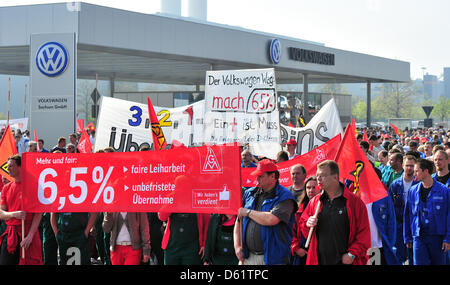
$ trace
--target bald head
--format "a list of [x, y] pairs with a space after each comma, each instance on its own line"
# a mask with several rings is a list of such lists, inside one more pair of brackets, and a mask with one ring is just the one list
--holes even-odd
[[290, 170], [291, 178], [293, 185], [295, 189], [299, 189], [302, 188], [307, 174], [306, 175], [306, 171], [303, 165], [299, 164], [294, 164], [296, 165], [291, 166]]

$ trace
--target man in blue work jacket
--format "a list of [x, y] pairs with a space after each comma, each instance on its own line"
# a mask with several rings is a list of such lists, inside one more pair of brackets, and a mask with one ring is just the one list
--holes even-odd
[[[434, 153], [433, 157], [434, 163], [436, 170], [436, 174], [435, 172], [432, 176], [436, 181], [440, 182], [446, 186], [450, 188], [450, 176], [449, 165], [450, 161], [449, 160], [449, 156], [446, 151], [442, 150], [438, 150]], [[450, 265], [450, 254], [448, 251], [447, 254], [447, 265]]]
[[445, 185], [445, 186], [450, 187], [450, 173], [448, 165], [449, 165], [449, 157], [447, 153], [443, 150], [439, 150], [435, 152], [433, 156], [434, 164], [436, 168], [436, 172], [432, 176], [436, 181], [440, 182]]
[[[240, 262], [246, 265], [265, 265], [288, 264], [291, 256], [290, 247], [292, 240], [292, 229], [298, 207], [293, 194], [287, 189], [278, 183], [279, 173], [276, 164], [267, 159], [265, 159], [259, 162], [256, 170], [251, 174], [257, 177], [258, 187], [254, 187], [246, 190], [243, 196], [243, 207], [238, 210], [239, 222], [235, 223], [234, 234], [234, 242], [235, 252]], [[242, 240], [240, 232], [242, 228]]]
[[380, 249], [381, 253], [381, 265], [401, 265], [400, 261], [396, 254], [395, 239], [396, 241], [396, 221], [394, 208], [392, 200], [389, 194], [386, 197], [372, 203], [371, 209], [373, 218], [376, 225], [376, 229], [381, 238], [382, 246]]
[[403, 167], [404, 171], [401, 177], [393, 181], [389, 188], [389, 193], [392, 199], [395, 211], [396, 223], [396, 238], [395, 240], [396, 254], [400, 262], [404, 263], [407, 259], [409, 260], [408, 264], [411, 265], [413, 264], [412, 255], [412, 249], [407, 249], [404, 243], [403, 227], [404, 223], [404, 213], [407, 194], [410, 188], [420, 182], [414, 179], [414, 168], [417, 161], [416, 157], [412, 155], [407, 155], [403, 160]]
[[408, 248], [413, 248], [414, 260], [414, 265], [446, 265], [446, 255], [450, 247], [450, 219], [449, 208], [450, 200], [449, 189], [441, 183], [434, 180], [431, 175], [433, 171], [433, 162], [425, 159], [419, 159], [414, 168], [416, 179], [421, 182], [412, 187], [408, 193], [405, 209], [404, 218], [404, 234], [405, 243]]

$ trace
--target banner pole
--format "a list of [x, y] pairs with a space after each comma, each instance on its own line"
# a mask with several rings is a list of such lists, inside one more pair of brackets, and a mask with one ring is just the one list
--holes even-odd
[[[22, 219], [22, 241], [24, 240], [25, 232], [25, 228], [24, 219]], [[22, 249], [22, 259], [25, 259], [25, 247], [20, 248]]]
[[26, 116], [26, 102], [27, 84], [25, 84], [24, 87], [24, 101], [23, 114], [23, 118], [27, 117]]
[[[243, 217], [240, 217], [239, 219], [240, 227], [239, 225], [240, 229], [239, 227], [240, 233], [239, 231], [240, 237], [240, 246], [243, 250]], [[239, 261], [239, 265], [244, 265], [245, 258], [243, 261]]]
[[[278, 94], [276, 91], [275, 96], [276, 107], [278, 110], [278, 115], [279, 131], [279, 135], [280, 141], [279, 141], [281, 149], [282, 152], [283, 150], [283, 144], [281, 134], [281, 120], [280, 120], [281, 118], [279, 105], [278, 100]], [[288, 141], [288, 138], [287, 139]]]
[[[313, 227], [315, 226], [311, 227], [309, 232], [305, 246], [305, 248], [308, 248], [312, 237], [312, 233], [313, 233], [315, 227]], [[319, 211], [321, 203], [319, 198], [319, 201], [318, 201], [314, 216], [314, 218], [317, 218]]]
[[7, 116], [7, 125], [9, 125], [10, 115], [10, 97], [11, 83], [11, 79], [9, 76], [8, 81], [8, 99]]

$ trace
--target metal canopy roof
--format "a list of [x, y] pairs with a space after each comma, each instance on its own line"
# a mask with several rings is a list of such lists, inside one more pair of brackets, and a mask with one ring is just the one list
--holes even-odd
[[[113, 79], [117, 81], [129, 81], [180, 84], [204, 84], [206, 70], [247, 69], [274, 67], [276, 71], [277, 83], [302, 83], [302, 73], [307, 73], [309, 83], [405, 82], [409, 80], [409, 63], [400, 61], [329, 48], [324, 45], [232, 27], [158, 15], [148, 15], [82, 3], [80, 11], [68, 11], [63, 4], [53, 4], [7, 7], [0, 7], [0, 74], [28, 75], [30, 58], [29, 51], [30, 35], [34, 33], [51, 33], [74, 32], [78, 34], [78, 50], [77, 59], [78, 77], [94, 79], [97, 73], [100, 79]], [[336, 61], [335, 66], [325, 66], [291, 60], [288, 56], [288, 47], [293, 47], [335, 54]], [[271, 64], [268, 53], [268, 43], [275, 37], [279, 38], [283, 48], [282, 61], [277, 65]], [[52, 18], [44, 23], [47, 18]]]

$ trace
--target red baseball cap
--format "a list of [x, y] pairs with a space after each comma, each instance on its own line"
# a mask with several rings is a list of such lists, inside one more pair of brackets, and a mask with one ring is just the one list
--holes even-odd
[[297, 143], [295, 139], [291, 139], [285, 144], [288, 145], [295, 145], [296, 147]]
[[169, 149], [182, 148], [187, 148], [184, 144], [174, 139], [173, 138], [172, 143]]
[[268, 159], [264, 159], [259, 162], [255, 171], [252, 172], [251, 175], [256, 176], [258, 177], [267, 172], [271, 172], [279, 170], [278, 169], [275, 163]]

